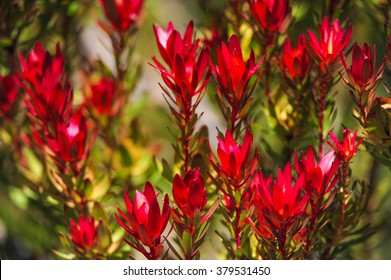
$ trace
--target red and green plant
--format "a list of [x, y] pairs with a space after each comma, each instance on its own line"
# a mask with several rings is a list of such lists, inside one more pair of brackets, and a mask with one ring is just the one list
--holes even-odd
[[[0, 222], [4, 219], [7, 230], [35, 244], [36, 258], [100, 259], [181, 259], [192, 260], [204, 258], [239, 259], [306, 259], [377, 258], [368, 248], [387, 231], [387, 223], [380, 219], [390, 208], [379, 204], [390, 194], [391, 142], [391, 98], [388, 88], [391, 60], [390, 17], [391, 5], [365, 1], [356, 4], [343, 0], [312, 4], [303, 1], [275, 0], [221, 1], [217, 4], [199, 0], [197, 4], [206, 19], [203, 24], [195, 18], [182, 25], [170, 21], [165, 29], [149, 14], [155, 9], [142, 0], [27, 1], [19, 0], [0, 4]], [[98, 43], [112, 61], [90, 56], [80, 48], [80, 27], [90, 17], [105, 37]], [[382, 16], [368, 18], [383, 36], [382, 40], [362, 35], [354, 15], [364, 10]], [[160, 104], [139, 89], [143, 83], [157, 88], [163, 98]], [[140, 57], [152, 39], [155, 48], [144, 60]], [[144, 73], [158, 73], [158, 83]], [[211, 123], [211, 114], [219, 120], [214, 128]], [[4, 248], [4, 258], [13, 258]], [[13, 223], [15, 216], [22, 222]]]

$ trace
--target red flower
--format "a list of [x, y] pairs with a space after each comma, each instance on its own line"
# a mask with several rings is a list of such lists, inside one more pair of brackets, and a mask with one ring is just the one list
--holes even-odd
[[303, 80], [307, 75], [308, 71], [310, 62], [307, 49], [306, 42], [305, 34], [301, 34], [298, 40], [296, 48], [291, 49], [291, 43], [289, 38], [287, 38], [282, 48], [282, 60], [277, 56], [278, 60], [280, 64], [283, 69], [282, 73], [287, 76], [291, 80], [296, 80], [294, 79]]
[[87, 101], [87, 105], [91, 106], [92, 108], [96, 109], [97, 113], [102, 116], [113, 116], [118, 112], [119, 108], [118, 103], [116, 99], [116, 87], [115, 82], [104, 77], [103, 79], [96, 83], [90, 86], [91, 94]]
[[292, 180], [292, 171], [290, 163], [288, 163], [283, 170], [279, 170], [277, 178], [272, 182], [271, 177], [265, 180], [260, 172], [259, 176], [259, 184], [255, 190], [259, 193], [255, 194], [260, 198], [256, 202], [255, 207], [260, 208], [265, 218], [270, 224], [272, 226], [277, 228], [288, 227], [298, 218], [303, 214], [309, 200], [307, 195], [301, 196], [305, 181], [303, 173], [296, 181]]
[[24, 100], [32, 115], [42, 120], [45, 124], [49, 121], [65, 120], [69, 115], [71, 110], [73, 93], [68, 82], [65, 81], [64, 63], [64, 59], [61, 53], [59, 44], [57, 44], [55, 57], [53, 57], [43, 49], [40, 43], [37, 43], [33, 51], [28, 54], [27, 61], [20, 55], [20, 60], [22, 68], [22, 72], [19, 76], [19, 80], [23, 88], [26, 92], [28, 96]]
[[177, 99], [177, 104], [183, 103], [186, 104], [190, 104], [191, 98], [199, 94], [205, 89], [209, 79], [209, 53], [205, 48], [198, 58], [188, 58], [186, 60], [178, 54], [176, 54], [175, 59], [173, 63], [171, 72], [169, 72], [155, 60], [158, 69], [161, 73], [163, 80], [168, 87], [174, 92]]
[[330, 152], [323, 156], [317, 165], [315, 161], [314, 152], [312, 146], [310, 146], [307, 151], [306, 155], [302, 154], [300, 160], [295, 152], [294, 157], [295, 167], [296, 171], [299, 176], [303, 174], [305, 179], [304, 187], [307, 193], [313, 198], [321, 198], [325, 195], [330, 192], [337, 182], [340, 175], [338, 171], [340, 163], [340, 160], [336, 157], [334, 152]]
[[230, 104], [240, 103], [246, 92], [246, 88], [251, 78], [260, 67], [263, 61], [263, 59], [255, 65], [254, 51], [251, 51], [250, 56], [246, 63], [244, 62], [239, 39], [236, 35], [232, 35], [228, 46], [224, 43], [217, 47], [217, 53], [218, 65], [212, 65], [212, 70], [216, 79], [217, 85], [220, 91], [226, 98]]
[[[145, 245], [151, 248], [155, 248], [161, 244], [160, 238], [167, 225], [170, 213], [169, 199], [167, 193], [164, 197], [162, 211], [160, 209], [157, 199], [157, 195], [151, 183], [148, 181], [146, 183], [144, 192], [136, 191], [135, 197], [133, 203], [132, 202], [124, 190], [124, 198], [128, 214], [125, 214], [122, 210], [118, 208], [119, 216], [115, 214], [118, 223], [129, 233]], [[131, 246], [133, 245], [129, 242], [128, 242]]]
[[191, 169], [186, 172], [183, 179], [178, 174], [174, 177], [173, 184], [173, 195], [175, 203], [186, 218], [190, 219], [194, 219], [194, 212], [197, 211], [201, 212], [204, 208], [207, 202], [206, 191], [204, 184], [204, 179], [198, 168], [192, 170]]
[[312, 50], [319, 59], [321, 68], [324, 69], [330, 67], [343, 52], [346, 46], [349, 44], [352, 33], [352, 27], [350, 26], [347, 31], [342, 30], [340, 26], [340, 22], [336, 20], [330, 23], [328, 18], [324, 16], [322, 23], [318, 25], [319, 35], [319, 41], [313, 32], [309, 30], [307, 31], [309, 36], [309, 44]]
[[75, 172], [76, 171], [75, 167], [77, 163], [85, 159], [96, 137], [96, 131], [88, 141], [88, 133], [86, 121], [81, 112], [79, 111], [71, 116], [68, 122], [57, 122], [54, 126], [55, 132], [54, 138], [47, 136], [46, 138], [49, 148], [53, 151], [55, 159], [60, 166], [62, 166], [61, 161], [70, 162]]
[[51, 56], [49, 52], [45, 51], [41, 44], [38, 41], [35, 45], [34, 50], [28, 53], [26, 61], [20, 53], [19, 57], [22, 69], [20, 76], [23, 80], [28, 82], [32, 85], [37, 89], [43, 86], [48, 89], [52, 89], [59, 83], [63, 84], [64, 72], [64, 58], [61, 52], [59, 43], [57, 43], [56, 48], [56, 53], [54, 57]]
[[341, 161], [348, 163], [354, 156], [357, 152], [359, 146], [363, 141], [365, 139], [360, 139], [360, 140], [356, 142], [357, 135], [358, 131], [357, 130], [353, 133], [349, 130], [344, 128], [343, 133], [343, 138], [341, 142], [340, 143], [338, 139], [333, 132], [330, 132], [330, 136], [329, 136], [334, 143], [332, 143], [329, 141], [327, 142], [330, 146], [335, 152]]
[[87, 216], [79, 215], [78, 223], [71, 219], [70, 218], [71, 227], [68, 236], [77, 247], [83, 250], [88, 249], [92, 247], [97, 244], [98, 240], [98, 230], [99, 224], [95, 222], [94, 218]]
[[134, 23], [137, 19], [141, 11], [144, 0], [101, 0], [99, 1], [104, 10], [105, 14], [107, 18], [111, 23], [113, 28], [118, 31], [124, 31], [128, 29], [130, 25]]
[[283, 24], [285, 20], [288, 16], [290, 12], [289, 0], [254, 0], [250, 1], [249, 0], [250, 10], [251, 13], [255, 19], [262, 27], [265, 31], [274, 32], [278, 29], [282, 33], [286, 27]]
[[183, 39], [178, 31], [174, 29], [172, 22], [168, 23], [167, 31], [163, 30], [161, 27], [154, 25], [154, 30], [157, 43], [159, 51], [163, 59], [171, 69], [175, 59], [176, 54], [178, 54], [186, 60], [186, 57], [195, 57], [199, 44], [199, 40], [193, 41], [194, 37], [194, 25], [192, 21], [190, 21], [185, 31]]
[[191, 98], [197, 95], [204, 90], [208, 82], [210, 73], [209, 68], [209, 52], [204, 48], [199, 54], [197, 53], [199, 40], [193, 42], [192, 38], [193, 34], [193, 24], [191, 21], [188, 25], [183, 40], [178, 31], [174, 30], [170, 22], [166, 32], [159, 27], [154, 27], [156, 37], [161, 55], [169, 67], [168, 70], [159, 62], [155, 56], [153, 57], [154, 65], [161, 73], [164, 82], [175, 94], [176, 104], [181, 108], [186, 108], [185, 111], [190, 109], [185, 107], [190, 105]]
[[12, 105], [16, 102], [18, 95], [18, 88], [15, 83], [14, 77], [11, 75], [1, 76], [1, 73], [0, 75], [0, 115], [8, 115]]
[[229, 181], [231, 185], [237, 188], [241, 187], [254, 173], [258, 160], [255, 154], [251, 160], [250, 157], [253, 139], [251, 132], [247, 129], [242, 145], [237, 145], [234, 140], [231, 132], [227, 129], [224, 139], [218, 138], [218, 144], [217, 153], [219, 160], [217, 160], [216, 156], [212, 154], [214, 161], [210, 160], [212, 165], [219, 175], [220, 177], [225, 178]]
[[381, 65], [376, 75], [373, 78], [374, 71], [374, 67], [376, 63], [376, 46], [374, 46], [373, 56], [369, 45], [365, 43], [361, 49], [356, 42], [353, 47], [352, 62], [350, 69], [346, 63], [345, 59], [341, 59], [346, 70], [348, 81], [351, 84], [356, 85], [362, 90], [371, 85], [373, 85], [380, 75], [384, 67], [384, 64]]

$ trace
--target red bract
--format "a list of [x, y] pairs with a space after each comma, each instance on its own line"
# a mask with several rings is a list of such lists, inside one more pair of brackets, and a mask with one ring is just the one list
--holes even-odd
[[204, 184], [204, 179], [198, 168], [197, 168], [193, 170], [190, 169], [186, 172], [183, 178], [178, 174], [174, 177], [173, 184], [173, 193], [174, 201], [184, 216], [189, 219], [194, 219], [194, 212], [197, 211], [201, 212], [204, 208], [207, 202], [206, 191]]
[[252, 176], [256, 168], [258, 160], [255, 154], [251, 160], [250, 156], [253, 140], [253, 136], [249, 130], [247, 130], [242, 145], [237, 145], [234, 140], [231, 131], [227, 129], [224, 139], [218, 138], [218, 144], [217, 153], [219, 160], [217, 160], [216, 156], [212, 153], [213, 160], [210, 159], [212, 165], [220, 177], [227, 179], [230, 185], [239, 188]]
[[288, 16], [290, 12], [289, 0], [249, 0], [250, 10], [251, 13], [255, 19], [262, 27], [265, 31], [274, 32], [278, 29], [281, 33], [287, 28], [283, 24], [285, 20]]
[[328, 18], [324, 16], [322, 23], [318, 25], [319, 39], [316, 36], [312, 31], [308, 30], [309, 40], [309, 44], [311, 49], [318, 58], [320, 62], [321, 69], [325, 69], [331, 66], [342, 53], [346, 46], [349, 44], [352, 33], [352, 27], [350, 26], [347, 31], [341, 29], [340, 22], [336, 20], [330, 23]]
[[346, 70], [348, 81], [350, 84], [358, 86], [363, 91], [367, 86], [371, 87], [374, 83], [379, 77], [383, 69], [384, 64], [381, 65], [376, 75], [373, 77], [374, 71], [374, 67], [376, 63], [376, 46], [373, 47], [373, 56], [369, 45], [365, 43], [361, 49], [356, 42], [353, 47], [352, 62], [350, 69], [347, 65], [345, 59], [341, 59]]
[[159, 27], [154, 27], [160, 53], [164, 60], [168, 66], [168, 70], [159, 62], [155, 56], [153, 57], [154, 65], [161, 73], [164, 82], [175, 94], [175, 102], [180, 108], [184, 107], [189, 110], [186, 106], [190, 106], [191, 98], [204, 90], [208, 82], [210, 73], [209, 68], [209, 51], [204, 48], [198, 55], [198, 46], [199, 40], [193, 41], [193, 24], [191, 21], [187, 27], [183, 40], [178, 31], [173, 29], [173, 25], [170, 23], [166, 32]]
[[61, 52], [59, 43], [57, 43], [56, 48], [56, 53], [54, 57], [51, 56], [49, 52], [46, 51], [38, 41], [35, 45], [34, 50], [28, 53], [26, 61], [20, 53], [19, 57], [22, 69], [20, 76], [20, 78], [34, 86], [34, 88], [38, 88], [42, 87], [43, 82], [45, 87], [46, 88], [50, 89], [55, 87], [58, 83], [63, 84], [64, 80], [64, 58]]
[[306, 42], [305, 34], [301, 34], [298, 40], [296, 48], [291, 49], [291, 43], [289, 38], [287, 38], [282, 48], [282, 60], [277, 56], [278, 60], [280, 64], [283, 69], [282, 73], [291, 80], [299, 79], [299, 81], [304, 79], [307, 75], [309, 67], [310, 62], [307, 49]]
[[0, 116], [3, 115], [7, 116], [13, 104], [17, 99], [18, 95], [18, 88], [15, 83], [14, 77], [11, 75], [1, 76], [1, 73], [0, 76]]
[[100, 3], [104, 9], [105, 14], [107, 18], [110, 22], [113, 28], [117, 31], [123, 31], [127, 30], [130, 26], [132, 24], [136, 21], [141, 11], [144, 0], [99, 0]]
[[175, 60], [176, 54], [180, 54], [181, 57], [186, 60], [186, 57], [195, 57], [198, 49], [199, 40], [194, 40], [194, 25], [192, 21], [190, 21], [182, 38], [179, 32], [175, 30], [173, 25], [170, 21], [167, 28], [167, 31], [163, 30], [161, 27], [154, 25], [154, 30], [157, 43], [159, 51], [163, 59], [167, 64], [171, 68]]
[[62, 166], [61, 161], [68, 162], [72, 165], [73, 171], [77, 172], [76, 164], [86, 158], [96, 137], [96, 132], [88, 139], [88, 133], [86, 121], [81, 112], [79, 111], [71, 116], [67, 122], [57, 122], [54, 126], [54, 137], [48, 136], [46, 138], [48, 146], [54, 152], [54, 158], [59, 165]]
[[215, 66], [211, 65], [213, 74], [216, 78], [217, 85], [220, 93], [222, 93], [231, 105], [241, 102], [243, 97], [246, 93], [246, 88], [251, 78], [261, 66], [263, 59], [256, 64], [255, 61], [254, 52], [251, 50], [250, 56], [246, 63], [244, 62], [239, 39], [236, 35], [232, 35], [228, 46], [224, 43], [217, 47], [217, 54], [218, 64]]
[[119, 108], [115, 102], [119, 100], [115, 100], [116, 96], [116, 87], [115, 82], [104, 77], [103, 79], [96, 83], [90, 86], [91, 94], [87, 101], [87, 105], [91, 106], [92, 108], [96, 109], [97, 113], [102, 116], [112, 116], [117, 113]]
[[70, 219], [71, 228], [68, 236], [76, 246], [80, 249], [85, 250], [90, 248], [97, 244], [98, 240], [98, 228], [99, 224], [95, 222], [94, 218], [87, 216], [80, 215], [77, 223], [72, 219]]
[[341, 161], [348, 163], [354, 156], [357, 153], [359, 145], [363, 142], [363, 138], [359, 140], [356, 143], [357, 137], [357, 133], [358, 133], [357, 129], [353, 134], [350, 130], [344, 128], [343, 133], [343, 138], [341, 142], [338, 139], [333, 132], [330, 132], [330, 136], [329, 136], [333, 142], [329, 141], [327, 142], [330, 146], [335, 152]]
[[69, 83], [65, 81], [64, 60], [59, 45], [56, 46], [56, 55], [53, 57], [43, 49], [39, 42], [32, 51], [27, 55], [27, 62], [20, 54], [20, 59], [22, 70], [19, 79], [23, 88], [28, 95], [24, 100], [32, 115], [44, 122], [44, 124], [51, 121], [65, 120], [69, 115], [71, 110], [73, 93]]
[[[136, 191], [135, 197], [132, 203], [125, 190], [124, 193], [124, 198], [128, 214], [125, 214], [122, 210], [118, 208], [119, 216], [115, 214], [118, 223], [130, 234], [145, 245], [154, 250], [162, 244], [160, 239], [163, 232], [167, 225], [170, 213], [169, 199], [167, 193], [164, 198], [162, 210], [161, 211], [157, 199], [157, 195], [151, 183], [146, 181], [144, 192]], [[126, 242], [133, 247], [137, 246], [128, 241]], [[152, 256], [156, 258], [160, 256]], [[143, 252], [142, 253], [147, 254], [147, 252]]]
[[176, 103], [180, 104], [182, 101], [185, 105], [190, 103], [191, 98], [202, 92], [205, 88], [209, 80], [209, 53], [205, 48], [198, 58], [187, 58], [186, 60], [177, 53], [173, 63], [171, 72], [167, 71], [159, 62], [155, 60], [156, 66], [161, 73], [163, 80], [168, 87], [174, 92], [177, 99]]
[[340, 163], [339, 159], [335, 156], [334, 152], [330, 152], [325, 155], [321, 158], [316, 165], [314, 153], [312, 146], [310, 146], [307, 151], [305, 155], [303, 153], [300, 159], [298, 158], [297, 153], [294, 153], [294, 157], [295, 167], [296, 171], [299, 176], [303, 174], [305, 179], [304, 187], [307, 193], [314, 199], [321, 198], [325, 195], [330, 192], [337, 182], [340, 175], [338, 170]]
[[303, 214], [309, 200], [307, 195], [301, 196], [305, 181], [304, 175], [301, 175], [296, 181], [292, 180], [292, 171], [290, 163], [288, 163], [283, 170], [279, 170], [277, 178], [272, 182], [271, 177], [265, 180], [261, 173], [258, 174], [259, 178], [259, 183], [256, 189], [259, 199], [254, 201], [257, 202], [254, 207], [261, 208], [264, 216], [271, 226], [278, 228], [284, 227], [285, 229], [294, 223], [295, 219], [299, 218]]

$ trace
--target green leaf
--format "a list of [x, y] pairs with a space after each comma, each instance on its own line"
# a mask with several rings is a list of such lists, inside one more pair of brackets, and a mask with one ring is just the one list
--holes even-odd
[[182, 242], [182, 247], [185, 257], [187, 257], [191, 256], [192, 252], [193, 244], [193, 240], [192, 236], [189, 231], [185, 230], [183, 233], [181, 238]]
[[171, 242], [168, 241], [170, 240], [166, 240], [167, 244], [170, 249], [179, 260], [183, 260], [183, 256], [182, 258], [180, 255], [171, 243]]
[[163, 169], [162, 173], [163, 177], [169, 181], [170, 182], [172, 182], [173, 176], [172, 168], [169, 166], [168, 162], [164, 159], [162, 159]]
[[120, 154], [122, 162], [125, 167], [129, 167], [132, 166], [132, 159], [130, 154], [126, 147], [124, 145], [120, 145], [118, 148], [118, 150]]
[[96, 220], [102, 220], [105, 225], [109, 227], [109, 225], [110, 225], [105, 211], [101, 204], [99, 202], [95, 202], [93, 208], [92, 212], [93, 216]]

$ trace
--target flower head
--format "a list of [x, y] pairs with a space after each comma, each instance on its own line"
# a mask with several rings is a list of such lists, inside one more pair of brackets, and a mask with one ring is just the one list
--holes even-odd
[[293, 224], [295, 220], [303, 214], [309, 200], [307, 195], [302, 196], [302, 191], [305, 181], [304, 175], [299, 176], [297, 180], [292, 180], [292, 169], [290, 163], [288, 163], [283, 170], [279, 170], [277, 178], [273, 181], [270, 177], [265, 179], [261, 173], [258, 174], [259, 178], [259, 183], [256, 187], [257, 195], [258, 199], [255, 199], [255, 207], [260, 208], [265, 218], [271, 226], [278, 228], [283, 226], [288, 227]]
[[319, 39], [316, 36], [312, 31], [308, 30], [309, 40], [309, 45], [314, 53], [318, 58], [320, 62], [321, 69], [326, 69], [330, 67], [337, 59], [342, 53], [345, 48], [349, 44], [352, 33], [352, 27], [350, 26], [347, 31], [341, 29], [340, 23], [337, 19], [330, 24], [328, 17], [324, 17], [322, 23], [318, 25]]
[[20, 54], [20, 61], [22, 70], [18, 78], [23, 88], [28, 95], [24, 100], [32, 115], [40, 120], [45, 124], [51, 121], [66, 120], [71, 112], [73, 93], [69, 83], [65, 79], [64, 59], [58, 43], [56, 47], [56, 54], [52, 57], [48, 52], [44, 50], [40, 43], [37, 43], [34, 48], [27, 56], [26, 61]]
[[283, 24], [287, 17], [289, 16], [290, 10], [289, 0], [253, 0], [249, 1], [250, 11], [254, 18], [261, 26], [265, 31], [273, 32], [278, 31], [282, 33], [285, 29], [287, 27]]
[[[183, 111], [189, 111], [192, 97], [196, 96], [204, 90], [209, 80], [210, 73], [209, 66], [209, 51], [204, 47], [200, 52], [198, 48], [199, 40], [193, 41], [193, 24], [191, 21], [187, 27], [183, 39], [179, 32], [174, 29], [172, 23], [169, 23], [167, 31], [165, 31], [159, 27], [154, 26], [156, 38], [161, 55], [168, 67], [168, 69], [160, 63], [154, 55], [153, 60], [156, 65], [152, 65], [161, 72], [162, 78], [165, 83], [174, 94], [175, 104]], [[169, 97], [172, 98], [170, 94], [165, 91]]]
[[128, 29], [138, 18], [142, 8], [144, 0], [99, 0], [100, 3], [104, 9], [105, 14], [107, 18], [110, 22], [114, 30], [119, 31], [124, 31]]
[[193, 219], [194, 217], [194, 212], [197, 211], [201, 212], [204, 208], [207, 202], [206, 191], [204, 184], [204, 179], [198, 168], [193, 170], [191, 169], [186, 172], [183, 178], [178, 174], [174, 177], [173, 184], [173, 195], [175, 203], [186, 218]]
[[185, 61], [187, 57], [195, 57], [198, 49], [199, 44], [199, 40], [194, 40], [194, 25], [192, 21], [190, 21], [187, 26], [183, 38], [178, 31], [174, 29], [172, 22], [169, 22], [168, 25], [167, 30], [164, 30], [160, 27], [155, 25], [153, 26], [156, 40], [160, 54], [169, 67], [171, 68], [175, 60], [176, 54], [179, 54]]
[[95, 83], [90, 86], [90, 91], [91, 95], [86, 102], [87, 102], [87, 105], [95, 109], [98, 115], [105, 116], [113, 116], [118, 112], [119, 108], [118, 104], [118, 100], [116, 100], [116, 87], [115, 82], [104, 77], [99, 82]]
[[144, 192], [138, 191], [137, 189], [133, 202], [130, 199], [125, 190], [124, 193], [124, 198], [127, 210], [127, 215], [122, 210], [118, 208], [119, 215], [115, 214], [118, 223], [129, 233], [138, 240], [139, 240], [145, 245], [151, 248], [155, 248], [161, 244], [160, 238], [167, 225], [170, 213], [169, 199], [167, 193], [164, 197], [162, 211], [157, 200], [157, 195], [150, 181], [146, 182]]
[[309, 194], [311, 198], [321, 198], [325, 195], [330, 192], [337, 182], [339, 178], [339, 170], [340, 160], [336, 157], [334, 152], [330, 152], [325, 155], [316, 164], [314, 153], [312, 146], [310, 146], [307, 151], [305, 155], [303, 153], [299, 160], [297, 153], [294, 153], [294, 157], [295, 167], [296, 171], [299, 176], [303, 174], [305, 179], [304, 185], [305, 191]]
[[224, 43], [217, 47], [217, 55], [218, 63], [216, 66], [212, 65], [212, 71], [216, 79], [219, 90], [227, 99], [231, 103], [240, 103], [244, 95], [246, 95], [246, 88], [251, 78], [257, 71], [260, 67], [264, 59], [255, 64], [254, 52], [251, 51], [249, 59], [245, 62], [244, 62], [239, 39], [236, 35], [231, 35], [228, 46]]
[[253, 137], [249, 130], [246, 131], [242, 145], [236, 144], [234, 139], [230, 130], [227, 130], [224, 139], [218, 138], [218, 145], [217, 152], [218, 160], [213, 154], [214, 161], [211, 160], [212, 165], [219, 175], [221, 177], [229, 182], [229, 184], [237, 188], [241, 187], [254, 173], [258, 160], [255, 154], [251, 159], [251, 152]]
[[341, 161], [348, 163], [354, 156], [357, 152], [359, 145], [363, 142], [363, 138], [359, 140], [356, 143], [358, 130], [357, 130], [353, 133], [349, 130], [344, 128], [343, 133], [343, 138], [340, 142], [333, 132], [330, 132], [330, 136], [329, 136], [333, 142], [329, 141], [327, 142], [334, 151]]
[[292, 49], [290, 40], [291, 39], [287, 38], [282, 48], [282, 59], [278, 58], [280, 65], [283, 69], [282, 73], [291, 80], [296, 80], [300, 81], [304, 79], [307, 75], [310, 63], [309, 57], [306, 44], [306, 39], [304, 34], [301, 34], [298, 40], [296, 47]]
[[96, 131], [88, 140], [88, 130], [86, 121], [80, 110], [78, 111], [72, 115], [67, 122], [56, 122], [54, 126], [54, 137], [47, 135], [46, 138], [48, 146], [52, 151], [54, 155], [55, 162], [61, 166], [65, 165], [61, 162], [69, 162], [76, 173], [77, 169], [76, 167], [77, 163], [85, 159], [96, 137]]
[[68, 236], [76, 246], [80, 249], [85, 250], [90, 248], [97, 244], [98, 240], [98, 228], [99, 224], [95, 222], [94, 218], [87, 216], [80, 215], [77, 223], [72, 219], [70, 219], [70, 225], [71, 223], [70, 231], [68, 234]]
[[373, 77], [374, 71], [374, 67], [376, 63], [376, 46], [374, 46], [372, 55], [371, 47], [365, 43], [361, 49], [356, 42], [353, 47], [352, 62], [350, 68], [346, 63], [345, 59], [341, 59], [345, 68], [347, 75], [348, 81], [350, 84], [358, 86], [362, 90], [368, 87], [370, 88], [376, 83], [374, 83], [379, 77], [384, 67], [384, 64], [381, 65], [376, 75]]

